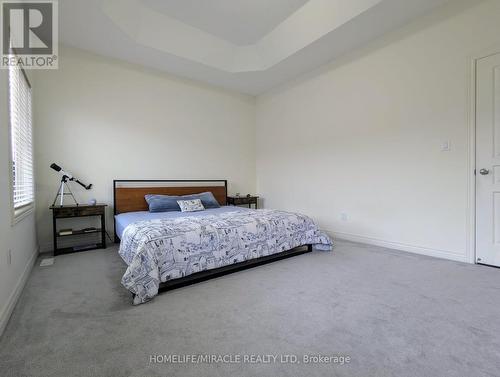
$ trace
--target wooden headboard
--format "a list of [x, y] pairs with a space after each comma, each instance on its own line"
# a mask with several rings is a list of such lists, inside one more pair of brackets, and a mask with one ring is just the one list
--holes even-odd
[[148, 211], [148, 206], [144, 197], [147, 194], [180, 195], [198, 194], [204, 192], [212, 192], [214, 196], [220, 205], [226, 205], [227, 191], [227, 180], [113, 180], [114, 209], [114, 214], [139, 211]]

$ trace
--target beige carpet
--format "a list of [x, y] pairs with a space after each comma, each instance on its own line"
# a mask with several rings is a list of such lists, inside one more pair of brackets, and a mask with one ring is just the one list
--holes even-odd
[[[133, 307], [129, 293], [120, 286], [120, 279], [125, 267], [114, 247], [106, 250], [59, 256], [52, 267], [36, 267], [0, 342], [0, 376], [72, 376], [312, 376], [498, 376], [500, 369], [500, 269], [469, 265], [340, 241], [332, 253], [314, 252], [162, 294], [147, 304]], [[151, 355], [173, 355], [231, 355], [295, 355], [300, 362], [305, 354], [348, 355], [352, 361], [346, 364], [244, 363], [150, 363]]]

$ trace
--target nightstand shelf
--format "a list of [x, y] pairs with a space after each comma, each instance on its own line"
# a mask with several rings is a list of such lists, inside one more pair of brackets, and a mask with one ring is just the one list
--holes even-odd
[[97, 244], [84, 245], [80, 246], [69, 247], [59, 248], [57, 254], [58, 255], [60, 255], [74, 253], [93, 250], [106, 248], [106, 246], [101, 243], [97, 243]]
[[90, 231], [78, 230], [73, 230], [71, 234], [59, 234], [59, 231], [56, 236], [59, 237], [68, 237], [76, 235], [82, 235], [87, 234], [98, 233], [102, 232], [102, 229], [98, 228]]
[[[55, 205], [50, 207], [53, 215], [53, 230], [54, 256], [76, 252], [106, 248], [106, 237], [105, 216], [106, 204], [97, 204], [95, 205], [83, 205], [59, 206]], [[59, 234], [60, 230], [57, 229], [58, 221], [65, 219], [89, 217], [94, 216], [100, 218], [100, 227], [86, 231], [83, 229], [74, 230], [68, 234]], [[84, 236], [91, 234], [100, 234], [100, 241], [91, 243], [83, 241], [81, 245], [60, 248], [58, 244], [58, 239], [74, 236]]]

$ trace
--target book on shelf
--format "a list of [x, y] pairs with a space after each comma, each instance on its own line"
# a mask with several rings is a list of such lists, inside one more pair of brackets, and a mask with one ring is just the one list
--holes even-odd
[[71, 229], [61, 229], [58, 234], [62, 236], [65, 235], [69, 235], [73, 234], [73, 230]]

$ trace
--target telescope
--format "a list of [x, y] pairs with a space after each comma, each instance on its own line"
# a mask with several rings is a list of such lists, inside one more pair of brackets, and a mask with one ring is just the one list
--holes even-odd
[[79, 184], [87, 190], [91, 190], [92, 184], [86, 185], [79, 180], [74, 177], [71, 173], [64, 171], [61, 167], [54, 163], [53, 162], [50, 166], [50, 167], [61, 174], [63, 179], [67, 182], [68, 181], [74, 181]]
[[79, 204], [70, 189], [69, 182], [75, 182], [77, 183], [87, 190], [89, 190], [92, 188], [92, 184], [87, 185], [83, 183], [78, 179], [58, 165], [53, 162], [49, 167], [61, 174], [61, 180], [59, 188], [53, 203], [52, 205], [54, 206], [58, 198], [60, 198], [60, 206], [64, 206], [64, 196], [67, 195], [71, 196], [77, 207]]

